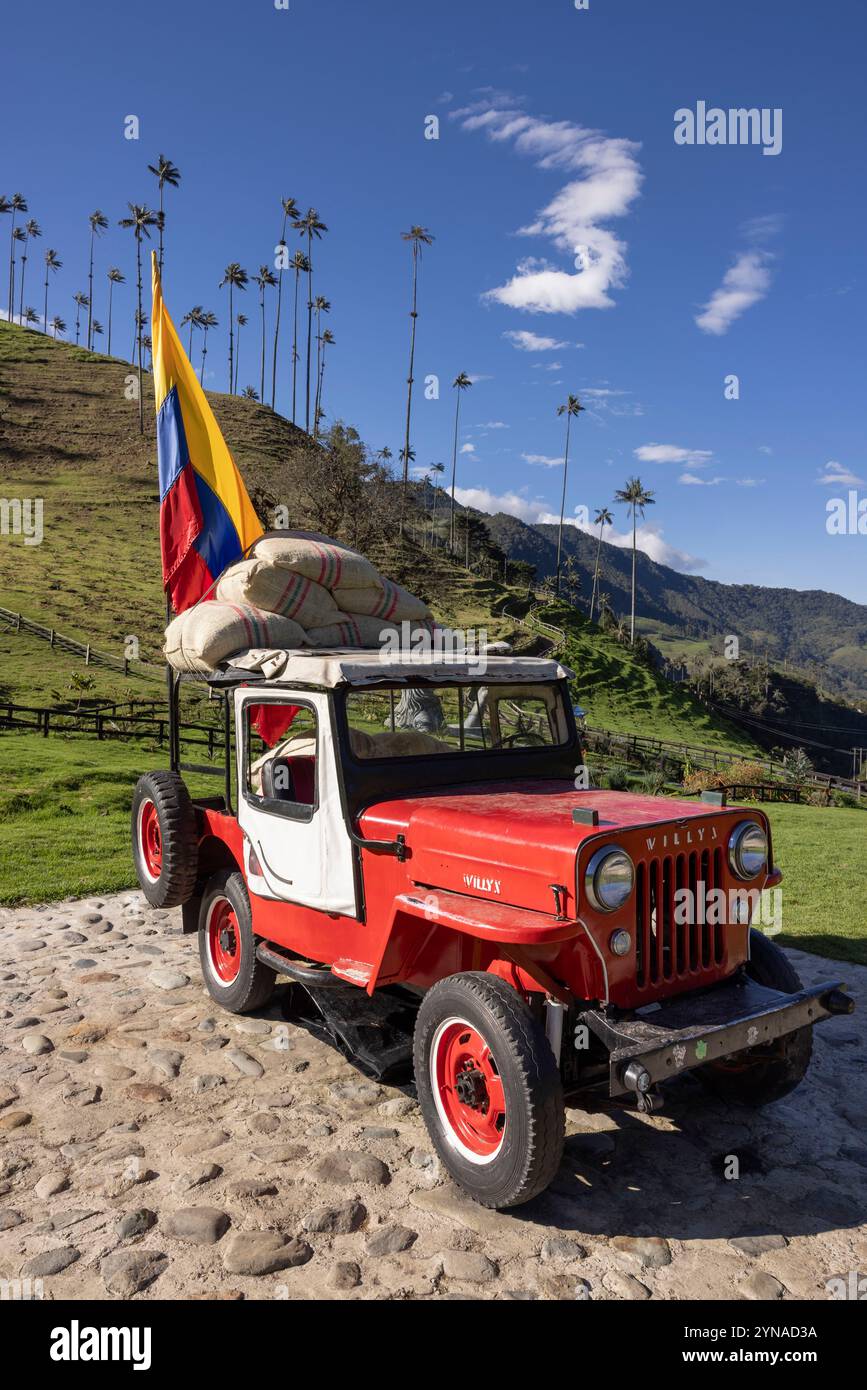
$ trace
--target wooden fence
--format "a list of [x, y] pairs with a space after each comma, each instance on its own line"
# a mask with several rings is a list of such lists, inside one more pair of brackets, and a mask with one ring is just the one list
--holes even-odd
[[53, 648], [84, 658], [85, 665], [97, 665], [121, 672], [125, 677], [130, 675], [165, 681], [164, 667], [113, 655], [99, 649], [88, 643], [82, 643], [59, 632], [55, 629], [32, 621], [21, 614], [0, 606], [0, 621], [5, 622], [8, 630], [27, 633], [47, 642]]

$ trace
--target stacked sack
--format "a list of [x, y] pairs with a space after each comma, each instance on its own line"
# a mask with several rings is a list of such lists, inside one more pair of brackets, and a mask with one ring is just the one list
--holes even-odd
[[252, 648], [290, 648], [378, 647], [387, 631], [400, 632], [403, 621], [433, 631], [435, 625], [426, 603], [380, 575], [368, 559], [340, 543], [319, 533], [297, 531], [268, 534], [257, 542], [248, 557], [227, 568], [217, 583], [214, 600], [200, 603], [175, 618], [166, 630], [165, 657], [177, 670], [209, 672], [238, 652]]

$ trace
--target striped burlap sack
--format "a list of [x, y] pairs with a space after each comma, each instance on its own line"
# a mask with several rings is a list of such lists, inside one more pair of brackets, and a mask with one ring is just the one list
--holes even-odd
[[381, 577], [381, 587], [352, 588], [338, 585], [333, 591], [333, 596], [339, 609], [348, 614], [372, 616], [395, 622], [406, 620], [430, 618], [431, 613], [426, 603], [396, 583]]
[[[328, 590], [321, 585], [299, 573], [261, 559], [248, 559], [234, 565], [224, 573], [217, 586], [216, 595], [218, 600], [238, 604], [249, 604], [256, 608], [293, 619], [305, 629], [323, 626], [338, 619], [338, 607]], [[378, 589], [362, 592], [379, 593]]]
[[231, 656], [251, 648], [296, 648], [309, 644], [304, 629], [290, 618], [259, 610], [249, 605], [207, 601], [187, 610], [175, 618], [166, 629], [164, 650], [167, 660], [176, 670], [201, 673], [212, 671]]
[[[392, 634], [398, 634], [402, 646], [406, 635], [400, 624], [379, 618], [356, 614], [339, 613], [339, 622], [307, 631], [307, 640], [313, 647], [322, 648], [357, 647], [377, 650]], [[432, 634], [436, 625], [430, 620], [415, 620], [410, 623], [408, 648], [412, 646], [413, 638], [421, 631]]]
[[272, 533], [257, 542], [252, 552], [253, 557], [298, 573], [326, 588], [381, 588], [382, 580], [369, 560], [341, 543], [318, 533], [299, 531], [288, 531], [283, 533]]

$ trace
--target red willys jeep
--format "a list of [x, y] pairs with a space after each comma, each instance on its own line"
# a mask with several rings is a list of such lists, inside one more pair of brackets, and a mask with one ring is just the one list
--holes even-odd
[[[710, 1091], [730, 1102], [760, 1106], [786, 1095], [807, 1072], [813, 1023], [855, 1007], [835, 980], [805, 990], [779, 947], [749, 923], [760, 893], [779, 884], [766, 817], [758, 810], [576, 787], [583, 756], [563, 668], [550, 660], [488, 655], [484, 672], [469, 658], [338, 651], [285, 653], [277, 676], [231, 667], [203, 678], [224, 705], [224, 765], [181, 763], [180, 688], [191, 677], [171, 676], [171, 770], [148, 773], [137, 782], [132, 813], [133, 852], [143, 893], [156, 906], [183, 905], [184, 929], [198, 934], [203, 979], [213, 1000], [234, 1013], [263, 1007], [281, 976], [315, 999], [340, 1044], [378, 1075], [398, 1053], [387, 1019], [410, 1016], [415, 1087], [432, 1141], [449, 1174], [477, 1201], [499, 1209], [526, 1201], [546, 1187], [557, 1171], [564, 1137], [564, 1099], [595, 1091], [654, 1110], [660, 1104], [659, 1084], [692, 1068]], [[181, 773], [216, 772], [225, 782], [220, 796], [191, 798]]]

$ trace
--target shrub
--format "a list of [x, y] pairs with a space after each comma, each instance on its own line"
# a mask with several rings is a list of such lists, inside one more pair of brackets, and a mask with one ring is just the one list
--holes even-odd
[[627, 789], [629, 785], [629, 779], [627, 766], [615, 764], [608, 769], [604, 777], [604, 783], [607, 788], [613, 790], [622, 791]]

